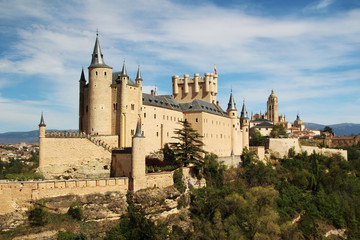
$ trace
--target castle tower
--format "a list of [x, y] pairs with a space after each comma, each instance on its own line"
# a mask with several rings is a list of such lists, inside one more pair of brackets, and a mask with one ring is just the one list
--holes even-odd
[[239, 154], [236, 148], [238, 147], [236, 143], [238, 143], [237, 131], [238, 125], [237, 111], [235, 102], [232, 93], [232, 89], [231, 92], [228, 105], [227, 112], [231, 120], [231, 127], [232, 125], [231, 132], [231, 149], [236, 153], [234, 154]]
[[39, 167], [41, 167], [43, 166], [44, 158], [44, 142], [46, 126], [45, 121], [44, 123], [43, 112], [41, 115], [41, 118], [39, 126]]
[[84, 116], [85, 112], [84, 95], [84, 90], [86, 83], [84, 72], [84, 69], [82, 68], [81, 76], [79, 82], [79, 132], [84, 132], [86, 128], [86, 126], [84, 126]]
[[242, 131], [242, 144], [243, 144], [242, 148], [250, 146], [249, 145], [249, 120], [245, 105], [245, 100], [244, 100], [242, 109], [240, 119], [240, 123]]
[[269, 97], [268, 96], [267, 107], [267, 119], [271, 121], [275, 124], [279, 122], [279, 116], [278, 103], [278, 99], [276, 95], [275, 96], [273, 89], [272, 91]]
[[136, 132], [132, 139], [132, 154], [131, 171], [131, 175], [133, 182], [133, 191], [137, 191], [137, 190], [142, 188], [146, 188], [145, 163], [145, 138], [141, 133], [140, 124], [138, 120], [137, 125]]
[[136, 79], [136, 85], [137, 83], [139, 94], [138, 92], [139, 97], [138, 104], [138, 113], [140, 121], [140, 125], [141, 123], [142, 107], [142, 83], [143, 81], [141, 75], [140, 68], [140, 64], [138, 67], [137, 75], [135, 81]]
[[200, 99], [204, 101], [216, 104], [217, 88], [217, 81], [218, 75], [211, 73], [206, 73], [202, 78], [197, 72], [193, 75], [195, 76], [190, 78], [188, 74], [184, 74], [184, 78], [179, 78], [178, 74], [172, 77], [173, 94], [176, 101], [180, 103], [186, 103], [191, 102], [195, 99]]
[[127, 128], [126, 123], [127, 111], [128, 99], [127, 92], [127, 88], [129, 77], [126, 70], [125, 61], [123, 63], [122, 71], [120, 76], [121, 86], [120, 108], [121, 112], [120, 119], [120, 147], [127, 147], [128, 143], [126, 143], [126, 130]]
[[97, 34], [91, 63], [89, 67], [89, 97], [88, 101], [89, 105], [88, 112], [89, 115], [87, 132], [92, 134], [107, 135], [111, 135], [111, 113], [112, 115], [111, 106], [111, 89], [110, 85], [112, 84], [112, 67], [107, 66], [104, 62], [102, 53], [100, 47], [98, 36]]

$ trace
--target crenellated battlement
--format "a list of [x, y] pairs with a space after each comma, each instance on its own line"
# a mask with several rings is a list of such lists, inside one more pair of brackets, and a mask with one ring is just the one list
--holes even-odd
[[188, 74], [184, 74], [184, 78], [180, 78], [177, 74], [172, 77], [173, 91], [174, 96], [176, 101], [181, 102], [190, 102], [196, 99], [200, 99], [212, 103], [216, 103], [217, 88], [217, 83], [218, 75], [211, 73], [206, 73], [202, 76], [195, 72], [194, 77], [190, 78]]

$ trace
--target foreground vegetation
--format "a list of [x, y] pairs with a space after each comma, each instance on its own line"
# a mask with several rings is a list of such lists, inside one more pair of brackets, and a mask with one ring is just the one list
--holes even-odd
[[243, 156], [243, 166], [226, 170], [224, 166], [216, 161], [214, 155], [208, 155], [204, 162], [203, 175], [207, 181], [207, 187], [199, 189], [193, 189], [190, 194], [189, 209], [192, 229], [182, 229], [175, 225], [170, 226], [164, 223], [153, 224], [130, 205], [129, 213], [123, 216], [119, 225], [115, 226], [107, 235], [107, 239], [322, 239], [327, 231], [334, 229], [346, 229], [347, 239], [358, 239], [360, 235], [360, 182], [359, 178], [360, 162], [360, 152], [359, 147], [353, 147], [349, 149], [349, 161], [345, 161], [339, 154], [329, 157], [316, 154], [296, 154], [290, 150], [289, 157], [279, 160], [275, 167], [257, 161], [253, 153], [246, 151]]

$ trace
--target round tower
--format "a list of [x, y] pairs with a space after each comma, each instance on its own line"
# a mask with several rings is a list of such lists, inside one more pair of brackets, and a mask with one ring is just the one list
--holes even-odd
[[[140, 65], [139, 64], [136, 78], [136, 83], [138, 87], [138, 115], [140, 120], [141, 120], [142, 110], [142, 83], [143, 81], [141, 75], [140, 69]], [[141, 125], [141, 122], [140, 123]]]
[[39, 126], [39, 167], [42, 167], [44, 164], [45, 157], [44, 154], [44, 141], [45, 137], [46, 125], [44, 121], [43, 114], [42, 112], [41, 117], [41, 118]]
[[268, 96], [267, 107], [267, 119], [271, 121], [275, 124], [279, 122], [279, 116], [278, 103], [278, 99], [276, 95], [275, 96], [273, 89], [272, 91], [269, 97]]
[[249, 148], [249, 120], [245, 105], [245, 100], [244, 100], [242, 109], [240, 119], [240, 124], [242, 131], [242, 145], [243, 143], [242, 149], [245, 147]]
[[141, 133], [140, 125], [138, 120], [136, 131], [136, 132], [132, 139], [132, 154], [131, 171], [131, 175], [133, 182], [133, 191], [135, 191], [142, 188], [147, 188], [146, 184], [145, 165], [145, 138]]
[[127, 147], [126, 138], [126, 131], [127, 129], [126, 122], [128, 103], [127, 88], [129, 77], [127, 74], [126, 70], [125, 61], [124, 61], [121, 74], [120, 76], [121, 86], [120, 106], [121, 111], [120, 120], [120, 147]]
[[231, 151], [236, 153], [237, 154], [238, 154], [236, 150], [237, 150], [237, 146], [236, 146], [238, 142], [237, 131], [237, 127], [238, 122], [236, 105], [232, 94], [232, 89], [231, 91], [227, 111], [229, 118], [230, 116], [231, 122]]
[[89, 103], [88, 114], [89, 114], [88, 131], [87, 132], [92, 134], [107, 135], [111, 135], [111, 97], [112, 71], [112, 67], [107, 66], [104, 62], [99, 43], [98, 34], [97, 35], [94, 50], [92, 56], [92, 60], [90, 66], [88, 67], [89, 73]]
[[84, 120], [85, 109], [84, 98], [84, 90], [86, 83], [84, 72], [84, 69], [82, 68], [81, 76], [79, 82], [79, 132], [85, 132]]

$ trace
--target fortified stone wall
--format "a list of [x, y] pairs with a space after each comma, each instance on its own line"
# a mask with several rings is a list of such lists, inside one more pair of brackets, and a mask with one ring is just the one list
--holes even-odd
[[42, 139], [41, 146], [40, 145], [42, 156], [40, 160], [39, 170], [47, 179], [62, 178], [82, 178], [105, 177], [110, 177], [111, 151], [114, 145], [117, 145], [117, 136], [92, 136], [81, 133], [73, 132], [46, 132], [46, 137]]
[[266, 143], [266, 149], [268, 149], [272, 152], [274, 153], [278, 153], [280, 156], [278, 157], [288, 156], [289, 149], [293, 147], [296, 152], [301, 152], [301, 146], [297, 138], [269, 138], [267, 142]]
[[263, 146], [251, 146], [250, 148], [249, 146], [249, 151], [251, 152], [255, 152], [259, 158], [259, 160], [265, 162], [265, 147]]
[[103, 193], [114, 191], [127, 193], [129, 183], [127, 178], [112, 178], [110, 179], [94, 179], [58, 181], [21, 182], [0, 182], [0, 215], [13, 212], [20, 209], [28, 207], [30, 201], [35, 201], [44, 198], [48, 198], [69, 195], [84, 195], [96, 193]]
[[232, 156], [222, 157], [218, 157], [217, 161], [219, 162], [223, 162], [227, 167], [238, 167], [241, 162], [241, 160], [240, 155], [234, 155]]
[[300, 152], [308, 152], [308, 154], [310, 154], [315, 151], [316, 153], [321, 154], [326, 156], [330, 156], [333, 154], [339, 154], [344, 157], [345, 160], [348, 160], [347, 154], [347, 150], [337, 149], [322, 148], [310, 146], [301, 146], [297, 138], [290, 138], [286, 139], [276, 138], [269, 138], [267, 142], [266, 150], [267, 149], [268, 149], [273, 153], [277, 153], [281, 156], [279, 157], [287, 156], [290, 148], [294, 148], [295, 152], [299, 153]]
[[347, 150], [340, 149], [336, 149], [322, 148], [310, 146], [302, 146], [302, 151], [305, 151], [309, 153], [310, 155], [314, 151], [317, 153], [321, 154], [325, 156], [330, 156], [334, 154], [340, 154], [344, 159], [348, 160], [347, 154]]
[[153, 187], [163, 188], [174, 185], [173, 184], [173, 172], [174, 171], [170, 172], [152, 173], [146, 174], [146, 187], [143, 188], [155, 188]]

